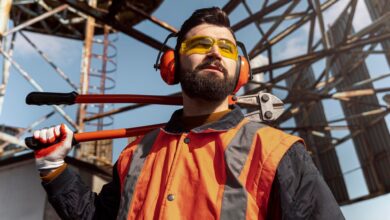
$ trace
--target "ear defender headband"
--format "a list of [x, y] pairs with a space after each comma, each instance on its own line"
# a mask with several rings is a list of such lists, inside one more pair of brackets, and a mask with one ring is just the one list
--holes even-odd
[[[173, 37], [177, 37], [175, 33], [170, 33], [167, 37], [164, 42], [162, 47], [158, 54], [154, 67], [156, 70], [160, 69], [160, 73], [163, 80], [169, 85], [173, 85], [179, 83], [178, 78], [180, 77], [176, 76], [175, 65], [175, 54], [174, 50], [170, 49], [164, 51], [164, 50], [169, 39]], [[238, 41], [237, 40], [237, 45], [243, 53], [244, 57], [238, 55], [236, 70], [235, 74], [237, 79], [233, 93], [234, 94], [244, 85], [250, 80], [252, 79], [252, 74], [250, 66], [249, 59], [244, 44]], [[157, 62], [160, 60], [160, 63]]]

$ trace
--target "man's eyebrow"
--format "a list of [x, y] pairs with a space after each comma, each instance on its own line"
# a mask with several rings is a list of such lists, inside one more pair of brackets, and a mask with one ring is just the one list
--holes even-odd
[[218, 40], [226, 40], [233, 43], [236, 47], [237, 46], [236, 41], [235, 39], [231, 40], [226, 38], [218, 38]]

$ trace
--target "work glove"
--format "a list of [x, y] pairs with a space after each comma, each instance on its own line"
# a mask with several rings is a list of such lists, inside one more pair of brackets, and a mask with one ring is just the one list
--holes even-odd
[[39, 171], [58, 168], [64, 164], [64, 159], [71, 149], [72, 145], [73, 132], [64, 124], [62, 124], [57, 126], [39, 130], [35, 131], [33, 137], [46, 147], [34, 151], [36, 160], [36, 164]]

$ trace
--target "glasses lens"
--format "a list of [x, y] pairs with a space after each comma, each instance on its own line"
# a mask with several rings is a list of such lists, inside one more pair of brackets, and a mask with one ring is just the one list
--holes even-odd
[[[209, 52], [216, 41], [216, 40], [210, 37], [204, 36], [198, 36], [184, 41], [181, 47], [180, 52], [189, 55], [197, 53], [200, 54], [205, 54]], [[219, 49], [220, 54], [225, 57], [236, 60], [238, 57], [238, 53], [237, 48], [231, 41], [224, 39], [219, 39], [221, 40], [217, 40], [217, 44]]]
[[230, 58], [235, 58], [233, 57], [237, 56], [237, 47], [231, 42], [227, 40], [222, 39], [218, 41], [218, 46], [220, 50], [221, 55]]
[[188, 50], [195, 49], [210, 49], [213, 45], [213, 40], [209, 38], [199, 37], [201, 38], [196, 38], [192, 40], [190, 40], [187, 44], [187, 48]]

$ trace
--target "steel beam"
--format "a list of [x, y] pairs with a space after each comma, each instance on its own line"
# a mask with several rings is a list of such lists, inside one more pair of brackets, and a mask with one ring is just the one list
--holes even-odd
[[[299, 109], [300, 104], [304, 104], [301, 102], [293, 102], [293, 104], [285, 111], [284, 115], [282, 115], [278, 121], [280, 123], [287, 120], [291, 117], [293, 116], [292, 113], [293, 109]], [[285, 73], [280, 76], [285, 76], [287, 77], [283, 77], [278, 81], [280, 81], [286, 78], [297, 72], [301, 69], [305, 68], [308, 66], [303, 63], [304, 64], [299, 64], [294, 67]], [[363, 56], [362, 56], [359, 61], [352, 64], [351, 63], [352, 67], [348, 65], [344, 68], [348, 68], [348, 72], [353, 72], [356, 67], [360, 65], [360, 63], [364, 62], [365, 57]], [[334, 87], [343, 80], [343, 76], [337, 78], [330, 89]], [[311, 99], [313, 100], [309, 102], [311, 103], [304, 103], [307, 105], [311, 106], [321, 99]], [[318, 86], [320, 81], [319, 81], [312, 85], [313, 90], [314, 89]], [[333, 61], [339, 56], [335, 55], [337, 56], [333, 56], [331, 61], [329, 62], [331, 63], [335, 62]], [[375, 49], [375, 44], [373, 44], [370, 49], [371, 50]], [[319, 78], [318, 81], [325, 73], [324, 71]], [[277, 82], [272, 82], [269, 84], [273, 85]], [[322, 97], [325, 99], [326, 95]], [[312, 63], [308, 63], [309, 66]], [[359, 103], [362, 104], [367, 104], [365, 103]], [[355, 99], [354, 102], [356, 102]], [[283, 100], [286, 101], [288, 100]]]
[[[37, 91], [42, 92], [44, 91], [42, 87], [29, 75], [27, 71], [26, 71], [17, 63], [9, 56], [9, 54], [0, 49], [0, 53], [8, 60], [9, 60], [11, 64], [15, 67], [22, 76], [24, 78], [34, 87]], [[65, 112], [61, 107], [55, 105], [53, 106], [52, 106], [56, 112], [58, 112], [69, 124], [76, 130], [78, 130], [78, 126], [77, 125]]]
[[255, 21], [258, 20], [260, 21], [263, 17], [272, 12], [275, 10], [279, 9], [281, 7], [290, 2], [290, 0], [280, 0], [264, 8], [258, 12], [247, 18], [240, 21], [231, 27], [233, 31], [237, 31], [241, 29]]
[[[263, 37], [260, 40], [254, 47], [255, 48], [257, 48], [265, 42], [268, 41], [268, 37], [273, 34], [273, 33], [285, 19], [285, 18], [296, 6], [299, 2], [299, 0], [294, 0], [283, 13], [274, 23], [264, 35], [263, 33]], [[253, 49], [252, 50], [253, 52]]]
[[[15, 145], [23, 147], [23, 148], [27, 148], [23, 141], [20, 140], [14, 136], [11, 135], [3, 132], [0, 132], [0, 140], [13, 144], [15, 144]], [[3, 152], [3, 148], [0, 148], [0, 152], [2, 152]], [[2, 154], [0, 153], [0, 157]]]
[[131, 27], [125, 25], [121, 23], [115, 19], [109, 17], [107, 12], [100, 11], [88, 5], [84, 1], [72, 0], [60, 0], [61, 2], [69, 4], [70, 6], [83, 13], [94, 18], [99, 21], [105, 24], [110, 26], [114, 29], [118, 30], [129, 36], [134, 38], [158, 50], [165, 49], [172, 49], [167, 46], [163, 47], [162, 43]]
[[[65, 19], [64, 20], [62, 16], [58, 14], [54, 14], [54, 16], [53, 16], [62, 26], [66, 28], [72, 32], [77, 36], [82, 37], [83, 34], [81, 33], [75, 28], [71, 25], [71, 21]], [[52, 8], [45, 3], [46, 2], [42, 1], [43, 0], [39, 1], [39, 5], [41, 5], [45, 10], [50, 11], [54, 9]], [[86, 20], [86, 18], [82, 17], [80, 17], [78, 18], [79, 22]]]
[[[269, 70], [283, 67], [295, 64], [303, 63], [308, 62], [312, 63], [319, 59], [336, 54], [346, 52], [354, 48], [364, 46], [368, 44], [377, 43], [382, 41], [386, 39], [390, 39], [390, 33], [386, 33], [378, 36], [366, 39], [359, 40], [349, 43], [347, 43], [337, 48], [332, 48], [325, 50], [314, 52], [304, 55], [284, 60], [274, 63], [271, 65], [255, 68], [252, 71], [254, 74], [264, 72]], [[273, 81], [278, 82], [286, 77], [282, 74], [281, 76], [278, 77]]]
[[[0, 3], [0, 49], [6, 50], [6, 38], [3, 37], [8, 28], [9, 18], [11, 8], [12, 4], [12, 0], [1, 0]], [[3, 62], [2, 79], [0, 86], [0, 114], [1, 114], [4, 101], [4, 99], [6, 88], [8, 83], [9, 75], [9, 70], [10, 64], [8, 60], [4, 58]], [[13, 44], [13, 43], [13, 39], [11, 43], [11, 49]], [[12, 48], [10, 52], [11, 57], [12, 55]], [[12, 35], [12, 39], [16, 38]]]
[[365, 124], [364, 127], [360, 126], [361, 128], [357, 130], [356, 130], [351, 134], [345, 136], [341, 138], [335, 144], [334, 142], [334, 146], [327, 148], [323, 149], [323, 151], [319, 152], [320, 154], [328, 151], [349, 140], [364, 132], [365, 130], [369, 129], [373, 126], [374, 126], [381, 121], [385, 117], [390, 113], [390, 109], [388, 109], [376, 115], [378, 115], [378, 116], [372, 120], [371, 120], [369, 124]]
[[330, 45], [328, 37], [325, 32], [325, 26], [324, 22], [321, 8], [321, 4], [319, 0], [314, 0], [315, 4], [314, 8], [319, 22], [319, 25], [322, 38], [323, 39], [325, 40], [324, 48], [327, 49], [329, 49]]
[[226, 12], [228, 14], [230, 14], [241, 2], [241, 0], [230, 0], [226, 5], [222, 7], [222, 10]]
[[[55, 114], [55, 111], [51, 111], [51, 112], [40, 118], [32, 123], [27, 127], [21, 131], [16, 134], [15, 136], [16, 138], [20, 138], [22, 136], [26, 133], [28, 132], [32, 132], [32, 128], [33, 129], [40, 124], [45, 121], [49, 118]], [[4, 148], [6, 146], [11, 143], [5, 141], [4, 143], [0, 145], [0, 149]]]
[[64, 5], [59, 6], [51, 11], [49, 11], [32, 19], [25, 22], [4, 33], [4, 36], [6, 36], [14, 32], [16, 32], [28, 26], [30, 26], [47, 18], [51, 16], [68, 8], [68, 5], [64, 4]]
[[[11, 64], [9, 60], [7, 59], [3, 59], [3, 69], [2, 82], [0, 86], [0, 114], [1, 114], [4, 102], [6, 91], [6, 89], [8, 82], [10, 74], [10, 70]], [[11, 42], [10, 47], [8, 50], [8, 54], [11, 58], [13, 55], [14, 44], [16, 37], [16, 33], [13, 33], [11, 38]], [[6, 45], [3, 45], [5, 50]], [[3, 39], [4, 41], [2, 42], [5, 42], [5, 38]]]
[[148, 14], [135, 6], [131, 4], [128, 4], [127, 7], [129, 7], [132, 11], [146, 19], [147, 19], [152, 22], [165, 29], [173, 33], [177, 33], [178, 32], [177, 29], [165, 22], [164, 22], [153, 16]]
[[[93, 40], [95, 27], [95, 18], [91, 16], [88, 16], [85, 28], [85, 37], [84, 41], [82, 59], [80, 79], [80, 94], [83, 95], [88, 94], [89, 84], [89, 77], [91, 65], [92, 49]], [[86, 115], [87, 105], [83, 103], [79, 105], [77, 117], [77, 123], [79, 127], [79, 131], [82, 132], [84, 131], [84, 119]], [[89, 7], [94, 8], [97, 4], [97, 0], [89, 0]]]
[[78, 88], [75, 83], [74, 84], [64, 71], [51, 60], [50, 60], [49, 56], [44, 53], [43, 51], [38, 48], [36, 44], [34, 44], [22, 31], [18, 33], [30, 44], [45, 61], [54, 69], [56, 73], [58, 73], [60, 77], [66, 81], [74, 90], [78, 91]]
[[[250, 50], [249, 57], [252, 58], [266, 50], [267, 50], [267, 48], [279, 42], [283, 39], [288, 36], [293, 32], [304, 25], [304, 24], [315, 16], [315, 12], [309, 12], [312, 10], [306, 10], [306, 15], [299, 20], [271, 39], [265, 44], [261, 46], [263, 47], [257, 48], [253, 48], [251, 52]], [[338, 1], [336, 0], [328, 0], [328, 1], [322, 4], [321, 7], [321, 11], [325, 11], [326, 10]]]

